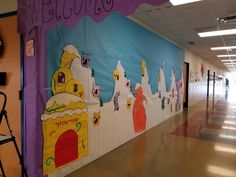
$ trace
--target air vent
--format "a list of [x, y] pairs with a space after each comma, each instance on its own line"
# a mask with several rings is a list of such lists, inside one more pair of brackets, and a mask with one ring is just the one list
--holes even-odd
[[231, 16], [219, 18], [217, 18], [217, 21], [221, 24], [236, 24], [236, 15], [233, 15]]
[[193, 41], [188, 41], [188, 44], [191, 45], [195, 45], [195, 42]]

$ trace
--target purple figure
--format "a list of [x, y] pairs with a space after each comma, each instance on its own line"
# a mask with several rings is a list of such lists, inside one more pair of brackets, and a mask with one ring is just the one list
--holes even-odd
[[117, 91], [115, 94], [113, 101], [114, 103], [114, 111], [118, 111], [119, 109], [119, 105], [118, 98], [120, 95], [120, 91]]

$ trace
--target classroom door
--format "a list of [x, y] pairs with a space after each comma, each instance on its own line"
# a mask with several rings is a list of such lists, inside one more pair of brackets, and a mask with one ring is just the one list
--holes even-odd
[[184, 107], [188, 107], [188, 93], [189, 77], [189, 63], [185, 62], [184, 65], [183, 76], [184, 88], [183, 101], [183, 105]]

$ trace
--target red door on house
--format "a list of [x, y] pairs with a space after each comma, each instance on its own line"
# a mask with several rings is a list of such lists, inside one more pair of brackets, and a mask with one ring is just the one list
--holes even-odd
[[66, 164], [77, 159], [78, 159], [78, 137], [77, 133], [73, 130], [69, 130], [65, 132], [58, 138], [55, 149], [55, 164], [56, 168], [57, 168]]

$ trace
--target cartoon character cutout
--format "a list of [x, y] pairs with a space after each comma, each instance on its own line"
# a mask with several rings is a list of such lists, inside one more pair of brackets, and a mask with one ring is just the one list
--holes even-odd
[[113, 75], [113, 79], [116, 81], [118, 81], [120, 77], [119, 72], [118, 70], [114, 70]]
[[98, 86], [94, 84], [93, 83], [92, 95], [95, 97], [99, 97], [100, 93], [100, 86]]
[[176, 112], [177, 112], [181, 110], [181, 106], [183, 102], [182, 99], [183, 101], [183, 89], [182, 91], [183, 87], [182, 79], [181, 79], [177, 81], [176, 84], [177, 94], [176, 109], [175, 108]]
[[98, 112], [94, 112], [93, 118], [93, 122], [95, 126], [99, 125], [101, 117], [101, 113], [99, 110]]
[[128, 98], [126, 102], [126, 105], [127, 109], [130, 109], [132, 104], [132, 102], [131, 98]]
[[83, 86], [80, 82], [79, 80], [71, 80], [66, 84], [65, 91], [67, 93], [69, 93], [74, 94], [80, 97], [84, 98], [84, 91]]
[[117, 91], [115, 94], [115, 95], [113, 99], [114, 107], [114, 111], [118, 111], [119, 109], [119, 102], [118, 98], [120, 95], [120, 91]]
[[136, 133], [138, 133], [146, 129], [146, 113], [145, 108], [143, 104], [144, 99], [147, 103], [147, 100], [143, 93], [143, 90], [140, 84], [137, 84], [134, 91], [136, 95], [136, 97], [133, 108], [133, 115], [134, 129]]
[[164, 96], [161, 101], [162, 101], [162, 107], [161, 105], [163, 111], [165, 108], [165, 102], [166, 98]]
[[171, 91], [172, 98], [176, 97], [175, 96], [175, 91], [173, 87]]
[[89, 68], [90, 66], [91, 60], [89, 56], [83, 55], [81, 58], [81, 66], [86, 67], [84, 68]]

